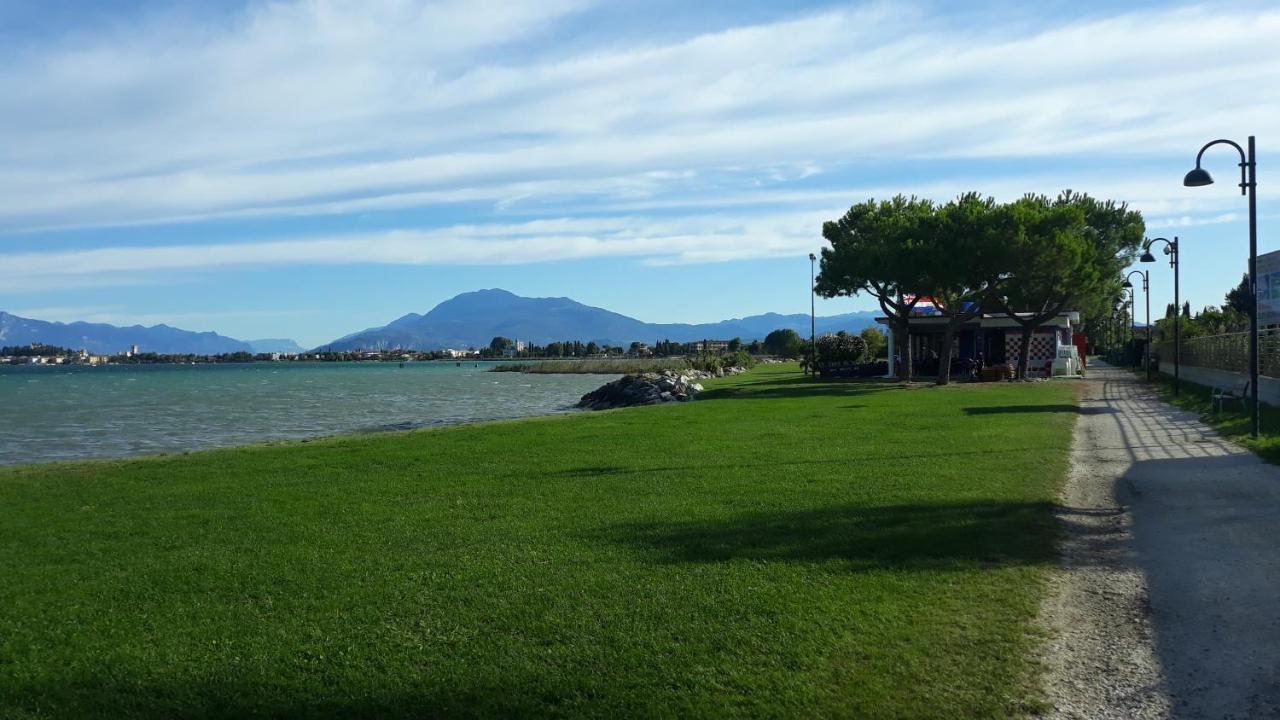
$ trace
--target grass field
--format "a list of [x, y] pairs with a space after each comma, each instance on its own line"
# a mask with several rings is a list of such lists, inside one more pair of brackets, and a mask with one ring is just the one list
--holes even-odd
[[1037, 704], [1032, 624], [1056, 534], [1049, 507], [1064, 473], [1076, 407], [1073, 387], [1062, 384], [995, 384], [906, 389], [878, 382], [810, 382], [789, 364], [715, 381], [697, 402], [402, 433], [357, 436], [135, 460], [0, 469], [0, 715], [10, 717], [583, 716], [996, 717], [1021, 715]]
[[687, 370], [691, 366], [684, 357], [663, 358], [579, 359], [548, 360], [504, 363], [491, 369], [495, 372], [519, 372], [541, 374], [621, 374], [651, 372], [660, 372], [664, 370]]

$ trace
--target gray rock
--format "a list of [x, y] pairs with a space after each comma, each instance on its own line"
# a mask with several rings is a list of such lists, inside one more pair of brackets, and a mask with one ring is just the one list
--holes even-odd
[[647, 373], [625, 376], [584, 395], [577, 404], [579, 408], [597, 410], [643, 405], [650, 405], [668, 402], [693, 400], [696, 394], [703, 391], [703, 387], [692, 380], [713, 377], [713, 373], [693, 370], [678, 372], [668, 370], [661, 373]]

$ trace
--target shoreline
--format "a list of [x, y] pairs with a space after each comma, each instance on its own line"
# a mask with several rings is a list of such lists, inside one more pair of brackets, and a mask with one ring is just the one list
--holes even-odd
[[376, 436], [429, 431], [458, 427], [506, 423], [588, 413], [588, 410], [570, 404], [551, 411], [532, 414], [469, 419], [428, 421], [416, 423], [411, 427], [395, 427], [401, 423], [354, 429], [323, 434], [263, 440], [256, 442], [206, 446], [187, 449], [157, 452], [146, 452], [135, 454], [52, 459], [32, 462], [12, 463], [0, 462], [0, 473], [30, 469], [47, 469], [58, 464], [109, 463], [170, 459], [212, 452], [308, 444], [316, 442], [348, 439], [360, 436]]
[[442, 364], [413, 373], [387, 372], [365, 366], [272, 368], [262, 366], [187, 374], [173, 368], [101, 371], [21, 371], [0, 377], [14, 394], [13, 417], [26, 418], [0, 429], [0, 468], [83, 461], [122, 460], [150, 456], [168, 456], [278, 442], [299, 442], [341, 435], [388, 433], [570, 413], [583, 395], [618, 377], [533, 377], [488, 375], [484, 368], [446, 366]]

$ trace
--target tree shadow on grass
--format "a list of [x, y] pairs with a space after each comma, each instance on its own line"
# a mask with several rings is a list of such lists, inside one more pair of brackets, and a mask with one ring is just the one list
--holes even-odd
[[1085, 407], [1068, 404], [1049, 404], [1045, 405], [1019, 405], [976, 407], [967, 407], [962, 410], [969, 415], [987, 415], [1033, 413], [1074, 413], [1084, 415], [1109, 414], [1116, 413], [1115, 409], [1108, 407]]
[[322, 694], [300, 673], [283, 673], [267, 683], [250, 676], [238, 680], [194, 680], [177, 677], [136, 677], [118, 671], [28, 685], [7, 709], [20, 713], [13, 717], [176, 718], [437, 718], [497, 718], [546, 716], [580, 701], [578, 688], [553, 677], [513, 670], [505, 681], [479, 679], [457, 683], [438, 681], [412, 689], [378, 687], [376, 678], [363, 687], [328, 688]]
[[738, 387], [763, 386], [788, 386], [799, 385], [812, 387], [826, 385], [858, 385], [894, 387], [898, 385], [898, 380], [878, 377], [860, 378], [837, 378], [821, 377], [816, 380], [807, 375], [789, 377], [780, 379], [767, 377], [758, 379], [745, 380], [738, 383]]
[[[855, 462], [863, 463], [883, 460], [894, 462], [925, 460], [941, 462], [963, 456], [981, 456], [994, 460], [1002, 456], [1016, 456], [1040, 450], [1034, 447], [1018, 446], [997, 449], [959, 450], [948, 447], [931, 450], [925, 444], [921, 449], [911, 452], [898, 449], [890, 449], [879, 452], [861, 452], [855, 457], [777, 459], [772, 461], [730, 462], [722, 457], [713, 463], [717, 469], [757, 473], [761, 471], [776, 473], [794, 469], [837, 466], [843, 467]], [[546, 471], [547, 477], [590, 478], [672, 474], [705, 471], [710, 463], [690, 464], [634, 465], [588, 465], [556, 471]], [[527, 471], [512, 472], [511, 477], [526, 477]]]
[[731, 398], [744, 399], [790, 397], [822, 397], [859, 395], [898, 389], [898, 385], [892, 382], [873, 379], [832, 379], [815, 381], [808, 378], [749, 381], [725, 387], [710, 388], [698, 396], [698, 400]]
[[592, 539], [633, 547], [663, 563], [720, 563], [738, 560], [786, 562], [842, 562], [852, 571], [891, 569], [966, 569], [1051, 563], [1055, 556], [1054, 506], [1047, 502], [991, 502], [980, 502], [872, 506], [854, 505], [798, 511], [753, 513], [729, 518], [620, 524], [604, 527], [592, 534]]

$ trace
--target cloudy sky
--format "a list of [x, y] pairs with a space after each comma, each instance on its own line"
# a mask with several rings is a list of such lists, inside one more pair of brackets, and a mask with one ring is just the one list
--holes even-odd
[[[0, 309], [40, 319], [169, 324], [246, 338], [287, 336], [312, 345], [431, 306], [460, 292], [496, 286], [530, 296], [566, 296], [652, 321], [707, 321], [768, 311], [807, 312], [808, 253], [821, 246], [820, 226], [858, 200], [906, 192], [943, 200], [970, 189], [1002, 199], [1069, 188], [1128, 202], [1146, 215], [1150, 234], [1183, 237], [1183, 295], [1195, 305], [1216, 304], [1245, 268], [1246, 204], [1235, 187], [1238, 159], [1220, 147], [1205, 159], [1220, 184], [1191, 190], [1179, 184], [1203, 142], [1259, 135], [1261, 250], [1280, 249], [1280, 174], [1267, 159], [1280, 153], [1280, 8], [1272, 3], [1130, 3], [1121, 11], [1101, 2], [851, 3], [538, 0], [227, 2], [51, 1], [0, 5]], [[1172, 297], [1172, 280], [1166, 264], [1153, 267], [1153, 308]], [[874, 307], [865, 299], [820, 302], [822, 315]]]

